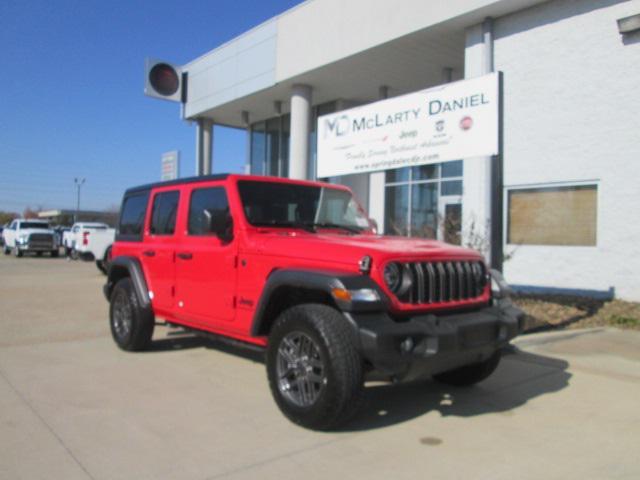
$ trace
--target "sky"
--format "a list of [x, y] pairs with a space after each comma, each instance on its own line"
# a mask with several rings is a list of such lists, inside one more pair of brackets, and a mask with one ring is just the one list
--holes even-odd
[[[181, 120], [179, 104], [143, 96], [145, 57], [156, 58], [181, 65], [188, 62], [270, 18], [298, 4], [301, 0], [210, 0], [206, 1], [128, 0], [1, 0], [0, 8], [0, 210], [20, 213], [26, 208], [76, 208], [75, 178], [86, 178], [81, 190], [81, 208], [99, 210], [117, 207], [126, 188], [159, 180], [161, 153], [180, 150], [180, 176], [192, 176], [195, 171], [195, 126]], [[245, 160], [246, 132], [215, 126], [213, 172], [242, 172]]]

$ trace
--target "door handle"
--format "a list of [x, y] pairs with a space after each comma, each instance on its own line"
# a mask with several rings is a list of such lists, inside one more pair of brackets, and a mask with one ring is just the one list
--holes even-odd
[[190, 260], [193, 258], [193, 254], [189, 252], [181, 252], [177, 254], [177, 257], [184, 260]]
[[155, 255], [155, 251], [151, 250], [147, 250], [142, 252], [143, 255], [149, 257], [154, 257]]

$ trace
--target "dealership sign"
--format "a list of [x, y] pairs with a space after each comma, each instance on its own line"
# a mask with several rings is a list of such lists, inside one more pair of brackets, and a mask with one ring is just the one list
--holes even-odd
[[320, 117], [318, 121], [318, 146], [317, 177], [321, 178], [434, 163], [472, 157], [497, 155], [499, 147], [499, 74], [495, 73], [473, 79], [456, 82]]
[[179, 176], [179, 151], [171, 151], [162, 154], [161, 161], [161, 181], [165, 181], [177, 179]]

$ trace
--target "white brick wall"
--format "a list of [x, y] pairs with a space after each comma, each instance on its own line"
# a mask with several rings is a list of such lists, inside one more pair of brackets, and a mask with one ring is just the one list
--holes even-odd
[[[617, 32], [617, 18], [640, 13], [640, 1], [620, 2], [609, 0], [557, 0], [498, 19], [495, 24], [495, 68], [504, 72], [504, 145], [505, 187], [592, 181], [598, 185], [598, 226], [596, 247], [561, 247], [519, 246], [504, 268], [507, 279], [517, 285], [603, 290], [614, 288], [617, 297], [640, 301], [640, 33], [624, 38]], [[514, 246], [506, 246], [508, 253]]]

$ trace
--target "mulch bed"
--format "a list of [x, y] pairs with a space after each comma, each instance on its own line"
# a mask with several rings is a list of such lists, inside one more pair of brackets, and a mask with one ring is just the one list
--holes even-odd
[[534, 332], [558, 329], [565, 329], [599, 327], [604, 326], [640, 330], [640, 303], [630, 302], [619, 300], [601, 300], [578, 296], [517, 294], [513, 298], [514, 303], [526, 312], [525, 332]]

